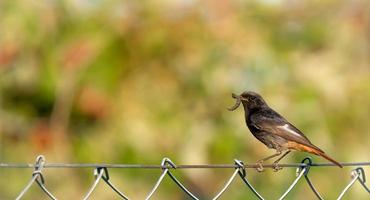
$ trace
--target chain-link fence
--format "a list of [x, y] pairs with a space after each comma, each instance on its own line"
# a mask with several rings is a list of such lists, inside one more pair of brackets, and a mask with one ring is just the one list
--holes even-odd
[[[145, 200], [149, 200], [157, 190], [166, 175], [185, 193], [192, 199], [196, 200], [201, 199], [183, 185], [171, 172], [171, 170], [184, 169], [215, 168], [232, 168], [235, 170], [228, 180], [212, 199], [213, 200], [219, 199], [225, 191], [229, 188], [231, 184], [237, 177], [241, 179], [250, 191], [258, 199], [263, 200], [264, 198], [253, 186], [247, 178], [246, 168], [256, 168], [260, 166], [256, 164], [245, 164], [239, 160], [234, 160], [234, 164], [202, 165], [177, 165], [167, 158], [163, 158], [161, 165], [148, 165], [108, 164], [69, 164], [45, 163], [45, 158], [41, 155], [37, 157], [35, 164], [20, 164], [0, 163], [0, 168], [34, 168], [31, 179], [25, 187], [21, 191], [16, 198], [16, 200], [20, 200], [27, 192], [32, 185], [36, 183], [47, 196], [51, 199], [58, 199], [47, 188], [45, 184], [45, 178], [42, 172], [42, 168], [94, 168], [95, 180], [89, 190], [81, 199], [86, 200], [92, 196], [95, 189], [100, 182], [105, 182], [121, 199], [129, 200], [130, 198], [126, 195], [111, 182], [108, 171], [109, 168], [157, 168], [162, 170], [162, 172], [152, 189], [145, 198]], [[284, 193], [276, 199], [282, 200], [289, 194], [296, 185], [300, 179], [304, 178], [308, 186], [313, 192], [318, 199], [323, 200], [322, 196], [312, 183], [309, 177], [309, 172], [311, 167], [328, 166], [335, 166], [330, 163], [313, 163], [310, 157], [303, 159], [301, 163], [287, 164], [280, 164], [279, 167], [287, 168], [290, 167], [297, 168], [296, 177]], [[364, 170], [361, 166], [370, 166], [370, 162], [358, 162], [356, 163], [340, 163], [344, 166], [351, 167], [356, 167], [350, 172], [351, 180], [338, 195], [338, 200], [342, 199], [352, 186], [357, 182], [361, 185], [370, 197], [370, 190], [366, 183], [366, 176]], [[272, 168], [275, 166], [270, 164], [266, 164], [262, 166], [268, 168]]]

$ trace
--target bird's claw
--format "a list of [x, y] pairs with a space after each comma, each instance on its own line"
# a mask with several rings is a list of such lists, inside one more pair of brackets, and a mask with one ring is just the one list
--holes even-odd
[[258, 161], [257, 163], [258, 167], [255, 169], [259, 172], [263, 172], [264, 170], [264, 168], [262, 164], [264, 163], [262, 161]]
[[279, 170], [284, 169], [277, 164], [279, 163], [273, 163], [273, 170], [274, 172], [278, 172]]

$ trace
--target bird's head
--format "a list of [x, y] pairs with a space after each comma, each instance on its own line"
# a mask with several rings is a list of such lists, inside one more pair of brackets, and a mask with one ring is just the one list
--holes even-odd
[[266, 103], [262, 97], [257, 93], [250, 91], [246, 91], [239, 95], [237, 95], [233, 93], [232, 96], [236, 101], [235, 105], [230, 108], [227, 109], [231, 111], [232, 111], [236, 109], [240, 106], [241, 102], [243, 104], [244, 108], [251, 109], [261, 107], [266, 105]]

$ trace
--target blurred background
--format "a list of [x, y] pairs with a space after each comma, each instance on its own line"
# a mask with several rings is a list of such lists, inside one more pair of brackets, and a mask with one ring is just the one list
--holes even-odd
[[[303, 131], [314, 143], [340, 162], [370, 161], [370, 15], [369, 0], [314, 1], [302, 0], [198, 1], [194, 0], [128, 1], [108, 0], [51, 1], [1, 0], [0, 5], [0, 161], [8, 163], [33, 163], [37, 155], [44, 154], [47, 162], [90, 163], [160, 164], [162, 157], [168, 157], [178, 164], [232, 164], [235, 157], [249, 164], [274, 152], [256, 140], [246, 128], [242, 108], [230, 113], [226, 108], [234, 104], [231, 94], [251, 90], [261, 93], [269, 104]], [[92, 169], [44, 169], [46, 185], [55, 196], [61, 199], [80, 199], [94, 181]], [[232, 173], [233, 169], [197, 169], [174, 172], [188, 188], [204, 199], [214, 196]], [[132, 199], [143, 199], [153, 186], [161, 172], [160, 170], [141, 170], [111, 169], [110, 175], [113, 182]], [[248, 169], [248, 178], [260, 193], [268, 199], [274, 199], [284, 192], [295, 177], [295, 169], [291, 168], [275, 173], [268, 169], [264, 174]], [[351, 168], [333, 168], [311, 168], [310, 176], [314, 184], [327, 200], [336, 198], [350, 179]], [[0, 199], [14, 199], [30, 179], [33, 169], [0, 169]], [[185, 199], [189, 198], [166, 177], [153, 199]], [[224, 195], [222, 199], [253, 199], [250, 191], [237, 179]], [[286, 199], [314, 199], [314, 195], [303, 179]], [[100, 184], [91, 199], [117, 199], [117, 195], [105, 185]], [[359, 184], [355, 185], [344, 199], [367, 199], [368, 195]], [[48, 199], [38, 187], [34, 185], [24, 199]], [[282, 163], [299, 162], [309, 154], [295, 153], [288, 156]], [[321, 158], [312, 155], [314, 162], [327, 162]], [[369, 167], [364, 169], [369, 177]]]

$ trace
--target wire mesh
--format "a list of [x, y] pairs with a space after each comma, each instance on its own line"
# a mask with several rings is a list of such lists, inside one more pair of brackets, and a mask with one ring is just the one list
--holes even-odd
[[[234, 164], [204, 165], [177, 165], [168, 158], [164, 158], [160, 165], [137, 165], [115, 164], [66, 164], [62, 163], [56, 164], [51, 163], [47, 164], [44, 156], [41, 155], [36, 158], [35, 164], [22, 164], [0, 163], [0, 168], [34, 168], [31, 179], [21, 191], [16, 198], [16, 200], [21, 200], [35, 182], [40, 188], [49, 198], [54, 200], [57, 199], [45, 186], [45, 179], [41, 169], [46, 168], [94, 168], [94, 173], [95, 179], [93, 183], [82, 199], [87, 200], [92, 196], [94, 191], [100, 182], [105, 182], [121, 199], [128, 200], [130, 199], [110, 181], [108, 170], [108, 168], [136, 168], [157, 169], [161, 169], [162, 171], [156, 183], [146, 197], [145, 200], [150, 200], [158, 189], [166, 175], [186, 194], [193, 200], [197, 200], [201, 199], [198, 197], [180, 182], [170, 170], [174, 170], [188, 168], [194, 169], [205, 168], [233, 168], [234, 170], [232, 174], [221, 188], [211, 200], [216, 200], [220, 198], [230, 186], [233, 181], [238, 177], [242, 180], [255, 197], [260, 200], [264, 200], [264, 197], [255, 189], [247, 178], [246, 168], [259, 168], [260, 166], [256, 164], [244, 164], [242, 161], [235, 159]], [[322, 195], [321, 195], [310, 180], [308, 175], [311, 167], [334, 166], [330, 163], [313, 163], [311, 158], [307, 157], [301, 163], [285, 164], [279, 164], [279, 167], [297, 167], [296, 177], [285, 192], [279, 197], [277, 199], [281, 200], [285, 199], [294, 188], [302, 177], [304, 177], [309, 187], [319, 200], [323, 199]], [[342, 199], [345, 195], [356, 182], [360, 183], [362, 187], [370, 197], [370, 190], [366, 183], [366, 177], [364, 169], [361, 167], [357, 167], [351, 171], [351, 179], [338, 196], [337, 200]], [[342, 163], [343, 166], [370, 166], [370, 162], [358, 162], [356, 163]], [[262, 167], [273, 168], [277, 166], [266, 164]]]
[[128, 197], [122, 192], [110, 181], [108, 172], [107, 168], [103, 167], [96, 168], [94, 171], [95, 180], [93, 184], [83, 198], [83, 200], [87, 200], [95, 189], [100, 181], [102, 180], [116, 193], [123, 199], [128, 200]]
[[33, 184], [34, 183], [36, 182], [37, 184], [47, 196], [51, 199], [56, 200], [56, 199], [47, 189], [44, 184], [45, 182], [42, 172], [43, 166], [45, 162], [45, 160], [44, 156], [41, 155], [36, 158], [35, 170], [32, 174], [32, 177], [28, 184], [26, 186], [20, 193], [16, 198], [16, 200], [20, 200], [26, 193]]

